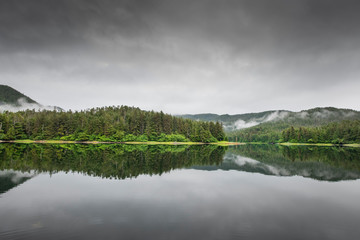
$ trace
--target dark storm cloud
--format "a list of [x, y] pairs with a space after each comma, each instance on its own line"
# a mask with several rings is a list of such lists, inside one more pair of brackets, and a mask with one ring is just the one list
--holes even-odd
[[[52, 97], [50, 104], [78, 108], [114, 104], [128, 104], [153, 109], [163, 109], [170, 112], [237, 112], [284, 108], [295, 109], [327, 105], [357, 108], [352, 102], [359, 100], [353, 89], [359, 87], [360, 65], [360, 33], [358, 29], [360, 6], [359, 1], [311, 0], [262, 0], [232, 1], [208, 0], [190, 1], [83, 0], [5, 0], [0, 2], [0, 77], [2, 81], [15, 87], [22, 87], [23, 92], [33, 92], [33, 97], [39, 96], [43, 102]], [[66, 100], [54, 97], [54, 93], [46, 95], [43, 89], [55, 86], [73, 95], [75, 88], [87, 103], [74, 103], [74, 99]], [[96, 91], [108, 93], [92, 102], [90, 98]], [[63, 82], [71, 82], [72, 87], [60, 86]], [[333, 96], [336, 91], [339, 97], [335, 100]], [[121, 96], [115, 97], [116, 92], [122, 92]]]
[[80, 47], [87, 44], [95, 38], [100, 36], [105, 37], [110, 37], [115, 34], [122, 34], [128, 37], [135, 36], [137, 32], [143, 32], [145, 24], [137, 21], [141, 20], [127, 10], [127, 4], [120, 1], [92, 1], [80, 0], [76, 1], [72, 0], [61, 1], [55, 0], [16, 1], [2, 1], [0, 7], [1, 15], [2, 43], [6, 44], [20, 50], [35, 50], [58, 47]]

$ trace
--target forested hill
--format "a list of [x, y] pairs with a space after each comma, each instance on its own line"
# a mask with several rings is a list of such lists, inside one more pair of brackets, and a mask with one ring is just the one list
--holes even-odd
[[225, 136], [222, 126], [219, 122], [206, 122], [180, 118], [169, 115], [162, 112], [144, 111], [134, 107], [123, 106], [117, 107], [94, 108], [89, 110], [77, 112], [67, 111], [40, 111], [30, 110], [14, 112], [6, 112], [0, 113], [0, 139], [5, 140], [23, 139], [46, 140], [51, 139], [60, 140], [89, 141], [115, 141], [119, 142], [138, 141], [175, 141], [182, 142], [186, 141], [203, 142], [214, 142], [224, 140]]
[[13, 88], [6, 85], [0, 85], [0, 105], [5, 104], [10, 104], [15, 106], [19, 106], [20, 104], [19, 99], [22, 99], [24, 102], [32, 104], [38, 104], [37, 102], [25, 95], [14, 89]]
[[228, 136], [231, 141], [250, 142], [286, 142], [309, 143], [332, 143], [336, 144], [345, 143], [360, 143], [360, 112], [348, 109], [326, 108], [316, 108], [296, 113], [288, 113], [281, 118], [276, 118], [271, 121], [267, 121], [248, 128], [236, 130], [228, 133]]
[[217, 121], [221, 122], [224, 126], [226, 131], [230, 131], [234, 130], [253, 126], [265, 121], [275, 113], [276, 114], [280, 114], [283, 112], [289, 112], [287, 111], [266, 111], [264, 112], [254, 113], [250, 113], [231, 115], [228, 114], [220, 115], [208, 113], [202, 114], [197, 114], [191, 115], [189, 114], [185, 115], [181, 115], [179, 116], [185, 118], [189, 119], [207, 121]]
[[181, 115], [181, 117], [189, 119], [209, 121], [219, 121], [223, 124], [226, 131], [229, 132], [242, 129], [250, 128], [255, 126], [270, 125], [274, 128], [279, 129], [284, 129], [290, 126], [321, 126], [333, 122], [337, 122], [345, 120], [360, 120], [360, 112], [349, 109], [341, 109], [330, 107], [324, 108], [317, 108], [295, 112], [283, 110], [259, 112], [260, 113], [253, 113], [230, 115], [205, 114], [189, 115]]
[[27, 96], [21, 93], [13, 88], [6, 85], [0, 85], [0, 112], [6, 111], [10, 111], [15, 112], [24, 110], [28, 109], [43, 110], [50, 110], [63, 111], [63, 109], [59, 107], [55, 106], [45, 106], [39, 103]]

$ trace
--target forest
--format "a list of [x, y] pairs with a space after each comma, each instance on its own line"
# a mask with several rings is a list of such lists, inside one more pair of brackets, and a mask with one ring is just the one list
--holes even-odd
[[360, 143], [360, 120], [355, 120], [351, 121], [347, 119], [346, 121], [338, 122], [331, 123], [323, 126], [317, 127], [308, 128], [300, 127], [296, 128], [292, 127], [285, 129], [282, 133], [280, 141], [287, 142], [294, 142], [317, 143], [331, 143], [335, 144], [350, 143]]
[[283, 123], [268, 123], [257, 126], [232, 133], [229, 134], [229, 141], [248, 142], [282, 142], [305, 143], [330, 143], [334, 144], [351, 143], [360, 143], [360, 120], [345, 120], [338, 122], [333, 122], [319, 126], [309, 126], [305, 127], [301, 126], [287, 126]]
[[15, 112], [6, 112], [0, 113], [0, 140], [19, 140], [23, 139], [38, 140], [90, 141], [113, 142], [131, 142], [135, 141], [140, 142], [152, 141], [167, 142], [201, 142], [205, 143], [221, 141], [226, 139], [222, 124], [218, 122], [212, 122], [196, 121], [172, 116], [162, 112], [144, 111], [134, 107], [122, 106], [110, 107], [94, 108], [82, 111], [40, 111], [30, 110]]

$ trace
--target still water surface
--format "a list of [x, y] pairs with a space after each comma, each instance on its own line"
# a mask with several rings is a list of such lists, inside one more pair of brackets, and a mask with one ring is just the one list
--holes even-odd
[[212, 146], [140, 146], [118, 145], [45, 145], [1, 144], [0, 152], [0, 239], [357, 239], [360, 234], [360, 149], [351, 148], [297, 147], [283, 147], [264, 145], [247, 145], [227, 148]]

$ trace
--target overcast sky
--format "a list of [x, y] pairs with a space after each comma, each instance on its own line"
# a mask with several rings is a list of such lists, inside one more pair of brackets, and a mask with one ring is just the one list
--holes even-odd
[[316, 107], [332, 106], [360, 110], [360, 1], [355, 0], [202, 0], [56, 0], [0, 0], [0, 83], [9, 85], [44, 105], [56, 105], [66, 109], [76, 110], [109, 105], [125, 105], [136, 106], [146, 110], [162, 110], [168, 113], [240, 113], [282, 109], [296, 111]]

